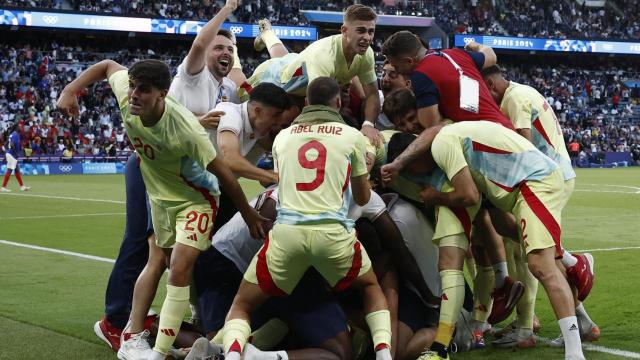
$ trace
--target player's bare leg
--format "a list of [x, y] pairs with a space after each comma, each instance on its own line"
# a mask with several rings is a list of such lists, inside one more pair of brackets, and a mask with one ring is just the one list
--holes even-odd
[[278, 58], [283, 57], [289, 53], [289, 52], [275, 33], [272, 29], [270, 21], [267, 19], [261, 19], [258, 23], [260, 31], [259, 35], [255, 38], [254, 43], [254, 49], [257, 51], [262, 51], [266, 48], [269, 53], [271, 58]]
[[391, 339], [391, 323], [390, 314], [385, 296], [378, 282], [375, 274], [373, 270], [369, 270], [364, 274], [355, 279], [352, 286], [360, 291], [362, 295], [365, 315], [365, 319], [370, 330], [376, 352], [376, 360], [388, 359], [392, 359], [390, 351]]
[[267, 300], [270, 296], [263, 292], [259, 286], [243, 279], [225, 320], [225, 325], [223, 329], [224, 349], [226, 354], [225, 358], [231, 360], [239, 360], [251, 330], [249, 324], [251, 312]]
[[149, 331], [144, 329], [144, 321], [156, 293], [158, 284], [166, 268], [166, 257], [162, 249], [155, 244], [155, 235], [148, 236], [149, 250], [149, 255], [147, 263], [138, 278], [134, 288], [130, 318], [130, 323], [122, 332], [121, 344], [118, 354], [118, 359], [134, 359], [140, 356], [150, 357], [153, 352], [148, 343]]
[[534, 250], [528, 253], [527, 257], [529, 266], [532, 273], [542, 284], [548, 296], [565, 340], [565, 359], [585, 359], [582, 353], [580, 336], [575, 313], [574, 302], [574, 298], [568, 283], [561, 272], [555, 264], [555, 247], [550, 247], [542, 250]]
[[156, 293], [158, 284], [166, 268], [166, 262], [165, 255], [162, 249], [155, 244], [155, 235], [151, 234], [148, 238], [149, 248], [149, 255], [147, 263], [136, 281], [134, 289], [130, 319], [130, 324], [125, 331], [133, 334], [142, 332], [144, 329], [144, 321], [150, 308]]
[[169, 274], [167, 282], [167, 293], [160, 314], [159, 331], [156, 340], [154, 351], [166, 355], [180, 330], [180, 326], [186, 312], [189, 307], [190, 289], [193, 267], [197, 258], [201, 253], [200, 249], [177, 242], [170, 254]]
[[398, 328], [398, 349], [396, 352], [396, 359], [403, 360], [412, 360], [418, 358], [425, 348], [429, 348], [432, 344], [435, 338], [436, 332], [436, 328], [423, 328], [414, 333], [410, 327], [403, 323], [399, 323]]

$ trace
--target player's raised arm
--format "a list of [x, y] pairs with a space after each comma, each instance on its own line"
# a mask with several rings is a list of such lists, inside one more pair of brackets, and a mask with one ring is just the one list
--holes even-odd
[[476, 42], [471, 42], [466, 44], [464, 48], [468, 51], [473, 51], [483, 53], [485, 58], [482, 68], [483, 69], [487, 68], [496, 64], [497, 62], [497, 56], [494, 51], [491, 47], [480, 44]]
[[236, 9], [239, 4], [240, 0], [227, 0], [225, 5], [200, 31], [194, 40], [187, 56], [186, 65], [186, 73], [192, 75], [199, 73], [204, 69], [206, 62], [206, 54], [207, 50], [218, 33], [218, 31], [223, 23], [232, 12]]
[[65, 87], [58, 98], [57, 106], [65, 115], [70, 116], [78, 115], [79, 111], [78, 103], [76, 94], [83, 90], [86, 87], [99, 81], [107, 79], [116, 72], [122, 70], [127, 70], [127, 68], [112, 60], [104, 60], [91, 66], [86, 70], [82, 72], [79, 76]]

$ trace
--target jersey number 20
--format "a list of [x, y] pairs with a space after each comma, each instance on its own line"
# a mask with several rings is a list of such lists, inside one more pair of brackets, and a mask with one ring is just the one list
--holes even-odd
[[[301, 146], [298, 151], [298, 160], [301, 166], [306, 169], [316, 169], [316, 176], [310, 183], [296, 183], [296, 189], [299, 191], [312, 191], [316, 189], [324, 182], [325, 176], [325, 170], [327, 151], [326, 147], [321, 143], [315, 140], [312, 140]], [[318, 153], [316, 160], [309, 160], [307, 157], [308, 150], [315, 149]]]

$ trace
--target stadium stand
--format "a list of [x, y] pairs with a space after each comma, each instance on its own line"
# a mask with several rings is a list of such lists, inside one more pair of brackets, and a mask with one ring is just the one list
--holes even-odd
[[[9, 124], [20, 123], [28, 156], [61, 156], [70, 146], [75, 156], [126, 155], [130, 150], [120, 122], [119, 112], [106, 84], [95, 87], [82, 96], [82, 115], [73, 121], [63, 118], [53, 109], [61, 88], [88, 65], [104, 58], [111, 58], [123, 64], [130, 64], [141, 58], [159, 58], [170, 64], [174, 72], [189, 47], [184, 39], [167, 41], [149, 38], [142, 41], [127, 40], [126, 48], [102, 41], [97, 35], [78, 39], [60, 34], [34, 32], [17, 42], [7, 33], [6, 40], [0, 47], [0, 145], [5, 137]], [[500, 55], [500, 62], [506, 69], [510, 79], [533, 86], [543, 93], [555, 110], [565, 130], [567, 144], [577, 139], [585, 163], [602, 163], [604, 152], [632, 152], [635, 163], [640, 163], [640, 108], [638, 101], [640, 90], [624, 84], [637, 82], [640, 77], [640, 68], [622, 60], [600, 57], [581, 62], [567, 63], [566, 57], [538, 57], [523, 63], [523, 54]], [[586, 8], [571, 0], [518, 2], [507, 7], [504, 1], [437, 1], [369, 1], [379, 13], [429, 16], [435, 16], [439, 26], [449, 34], [471, 32], [490, 34], [623, 38], [638, 38], [640, 1], [610, 2], [603, 8]], [[208, 19], [217, 11], [217, 2], [195, 2], [189, 5], [176, 1], [155, 2], [143, 8], [138, 0], [101, 1], [73, 0], [41, 0], [21, 1], [9, 0], [7, 6], [26, 8], [39, 8], [140, 15], [145, 16]], [[340, 11], [353, 1], [326, 1], [308, 0], [299, 2], [267, 0], [244, 2], [235, 14], [236, 20], [250, 23], [266, 16], [276, 23], [296, 25], [307, 24], [298, 8]], [[266, 59], [266, 54], [254, 53], [248, 40], [239, 40], [244, 72], [249, 75], [257, 65]], [[622, 22], [615, 14], [622, 8], [630, 10]], [[294, 51], [299, 51], [304, 43], [286, 43]], [[377, 37], [372, 46], [377, 52], [384, 39]], [[558, 22], [556, 13], [567, 18]]]
[[[584, 1], [568, 0], [533, 0], [510, 2], [503, 0], [467, 0], [449, 1], [401, 0], [373, 1], [361, 2], [374, 7], [380, 14], [424, 16], [434, 17], [446, 33], [481, 33], [485, 34], [538, 37], [608, 39], [640, 39], [640, 2], [636, 0], [626, 1], [602, 1], [600, 7], [588, 7]], [[118, 0], [114, 1], [98, 0], [8, 0], [3, 6], [22, 8], [41, 8], [98, 13], [102, 12], [118, 14], [171, 19], [208, 20], [220, 9], [220, 3], [215, 1], [193, 1], [189, 3], [175, 0], [166, 1]], [[235, 21], [253, 23], [262, 18], [269, 18], [273, 24], [307, 25], [306, 19], [299, 14], [299, 9], [341, 11], [354, 1], [282, 0], [264, 0], [243, 3], [234, 15]]]

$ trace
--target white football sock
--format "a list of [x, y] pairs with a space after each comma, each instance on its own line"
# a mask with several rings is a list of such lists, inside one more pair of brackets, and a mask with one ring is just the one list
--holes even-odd
[[563, 249], [563, 255], [561, 261], [565, 268], [569, 268], [577, 264], [577, 260], [572, 254], [567, 251]]
[[504, 262], [500, 262], [492, 265], [493, 270], [494, 268], [495, 279], [495, 283], [494, 287], [496, 288], [500, 288], [504, 286], [505, 280], [508, 275], [509, 275], [507, 266], [507, 262], [506, 261]]
[[257, 348], [250, 343], [246, 343], [244, 351], [244, 360], [288, 360], [288, 356], [286, 351], [262, 351]]
[[376, 352], [376, 360], [392, 360], [392, 355], [391, 357], [390, 349], [387, 347], [384, 348], [377, 351]]
[[584, 359], [584, 357], [581, 346], [581, 342], [580, 333], [576, 316], [570, 316], [559, 320], [558, 321], [564, 340], [565, 344], [565, 359]]

